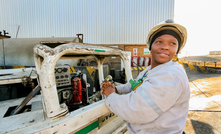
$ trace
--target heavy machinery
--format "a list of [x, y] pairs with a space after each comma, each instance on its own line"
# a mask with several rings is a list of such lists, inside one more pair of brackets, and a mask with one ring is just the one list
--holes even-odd
[[[79, 36], [75, 37], [63, 37], [43, 38], [15, 38], [1, 39], [0, 42], [0, 69], [8, 69], [15, 68], [19, 66], [26, 67], [33, 67], [35, 66], [34, 59], [33, 54], [34, 56], [33, 49], [35, 45], [40, 43], [48, 45], [51, 47], [55, 47], [61, 44], [72, 42], [78, 42], [82, 43], [83, 41], [83, 35], [81, 34], [82, 37], [80, 39], [80, 34], [76, 34]], [[69, 61], [58, 61], [58, 64], [63, 64]]]
[[[57, 46], [53, 46], [49, 43], [42, 42], [34, 47], [34, 58], [35, 68], [11, 69], [5, 69], [0, 71], [0, 91], [2, 92], [0, 96], [1, 99], [0, 104], [0, 133], [43, 133], [47, 134], [52, 133], [110, 133], [115, 132], [117, 133], [125, 129], [125, 122], [119, 117], [110, 112], [104, 103], [105, 96], [102, 97], [100, 93], [100, 85], [104, 79], [111, 72], [104, 71], [107, 66], [103, 64], [106, 57], [117, 56], [121, 57], [125, 67], [126, 79], [128, 80], [132, 79], [132, 75], [130, 65], [130, 60], [131, 56], [129, 52], [123, 51], [117, 48], [104, 47], [81, 43], [70, 42], [68, 43], [62, 42]], [[70, 64], [72, 64], [71, 60], [90, 59], [95, 58], [97, 62], [97, 66], [91, 66], [86, 68], [89, 70], [89, 75], [83, 71], [77, 70]], [[97, 81], [92, 84], [88, 81], [92, 78]], [[62, 65], [56, 63], [63, 60], [67, 61]], [[116, 86], [121, 83], [115, 82]], [[96, 69], [98, 73], [96, 74]]]

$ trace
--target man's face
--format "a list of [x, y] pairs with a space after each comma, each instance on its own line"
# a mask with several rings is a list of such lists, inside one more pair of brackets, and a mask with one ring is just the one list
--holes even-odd
[[163, 35], [162, 35], [157, 38], [156, 38], [151, 47], [152, 59], [151, 64], [152, 68], [153, 68], [159, 65], [167, 62], [171, 60], [175, 55], [178, 49], [178, 41], [174, 36], [166, 34], [165, 34]]

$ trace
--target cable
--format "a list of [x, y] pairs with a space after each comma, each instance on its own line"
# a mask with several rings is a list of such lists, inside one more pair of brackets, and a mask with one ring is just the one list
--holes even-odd
[[74, 72], [70, 65], [69, 64], [65, 64], [63, 65], [68, 65], [72, 72]]

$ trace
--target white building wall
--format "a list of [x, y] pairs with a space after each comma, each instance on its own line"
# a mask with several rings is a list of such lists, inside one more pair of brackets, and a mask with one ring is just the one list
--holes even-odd
[[0, 0], [0, 31], [6, 30], [12, 38], [15, 38], [18, 30], [18, 38], [48, 37], [72, 37], [79, 33], [84, 34], [84, 43], [101, 44], [145, 44], [147, 35], [150, 29], [156, 24], [164, 20], [174, 18], [174, 0]]

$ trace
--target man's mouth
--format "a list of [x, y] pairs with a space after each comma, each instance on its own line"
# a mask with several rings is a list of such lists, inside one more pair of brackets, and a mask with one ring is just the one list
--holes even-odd
[[162, 57], [166, 57], [170, 55], [169, 54], [163, 53], [158, 53], [158, 55]]

